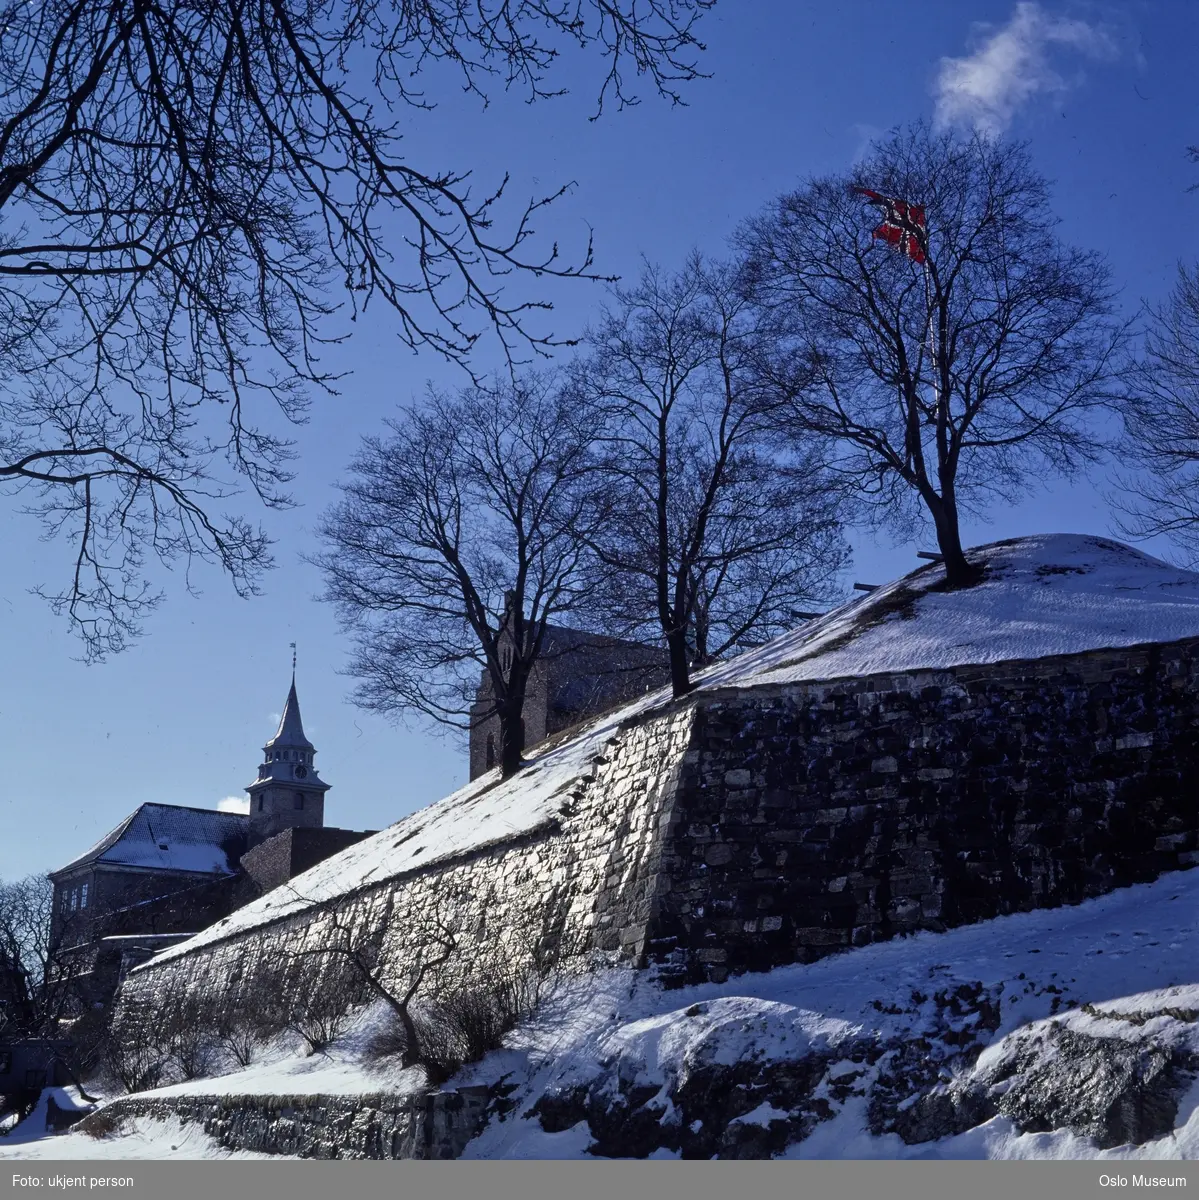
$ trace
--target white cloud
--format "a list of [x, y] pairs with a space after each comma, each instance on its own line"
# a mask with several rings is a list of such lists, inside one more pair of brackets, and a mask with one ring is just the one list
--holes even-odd
[[223, 812], [238, 813], [249, 814], [249, 798], [244, 796], [229, 796], [220, 800], [217, 804], [217, 810]]
[[994, 31], [988, 26], [979, 27], [985, 34], [973, 54], [960, 58], [943, 58], [936, 86], [936, 122], [941, 126], [965, 124], [993, 136], [1009, 126], [1017, 110], [1038, 93], [1066, 91], [1070, 85], [1050, 64], [1051, 50], [1068, 50], [1094, 61], [1111, 61], [1118, 53], [1112, 37], [1104, 30], [1080, 19], [1051, 16], [1032, 0], [1020, 0], [1008, 24]]

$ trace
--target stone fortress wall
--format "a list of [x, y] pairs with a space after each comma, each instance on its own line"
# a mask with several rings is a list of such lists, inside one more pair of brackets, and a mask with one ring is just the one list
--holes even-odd
[[434, 912], [457, 927], [465, 954], [470, 946], [563, 937], [574, 947], [619, 952], [633, 962], [658, 964], [665, 978], [680, 983], [798, 961], [924, 929], [940, 930], [1009, 912], [1068, 904], [1199, 862], [1199, 638], [1175, 642], [992, 665], [700, 692], [629, 719], [558, 796], [556, 816], [534, 829], [357, 889], [324, 904], [135, 971], [124, 983], [122, 1004], [149, 1002], [167, 986], [223, 996], [251, 981], [279, 944], [294, 949], [320, 944], [335, 922], [378, 933], [387, 970], [400, 979], [411, 960], [414, 935]]

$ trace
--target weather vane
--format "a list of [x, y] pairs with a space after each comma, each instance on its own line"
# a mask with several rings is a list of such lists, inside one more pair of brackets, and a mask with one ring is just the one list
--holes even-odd
[[292, 656], [293, 676], [296, 669], [296, 642], [292, 642], [288, 644], [292, 650]]

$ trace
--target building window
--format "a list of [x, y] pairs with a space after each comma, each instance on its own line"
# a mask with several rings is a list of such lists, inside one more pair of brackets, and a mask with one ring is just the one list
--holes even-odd
[[80, 898], [80, 908], [85, 909], [88, 904], [88, 898], [89, 884], [85, 882], [82, 886]]
[[25, 1087], [31, 1089], [40, 1089], [46, 1086], [46, 1071], [38, 1069], [27, 1069], [25, 1072]]
[[258, 800], [258, 811], [262, 812], [264, 808], [265, 793], [259, 795]]
[[494, 734], [490, 733], [487, 735], [486, 748], [486, 766], [488, 770], [494, 767], [496, 759], [495, 750], [495, 741]]
[[73, 913], [77, 908], [78, 896], [78, 889], [71, 889], [70, 909]]
[[297, 792], [294, 797], [294, 808], [297, 810], [302, 810], [304, 806], [304, 797], [303, 793]]

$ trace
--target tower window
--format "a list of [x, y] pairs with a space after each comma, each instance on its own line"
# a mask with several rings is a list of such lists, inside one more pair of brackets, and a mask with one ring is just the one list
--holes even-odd
[[304, 797], [303, 793], [297, 792], [294, 797], [294, 808], [301, 811], [304, 807]]
[[265, 794], [260, 794], [258, 798], [258, 811], [262, 812], [264, 808], [264, 804]]
[[495, 741], [494, 734], [490, 733], [487, 735], [486, 748], [486, 767], [490, 769], [494, 767], [496, 758], [495, 749]]

